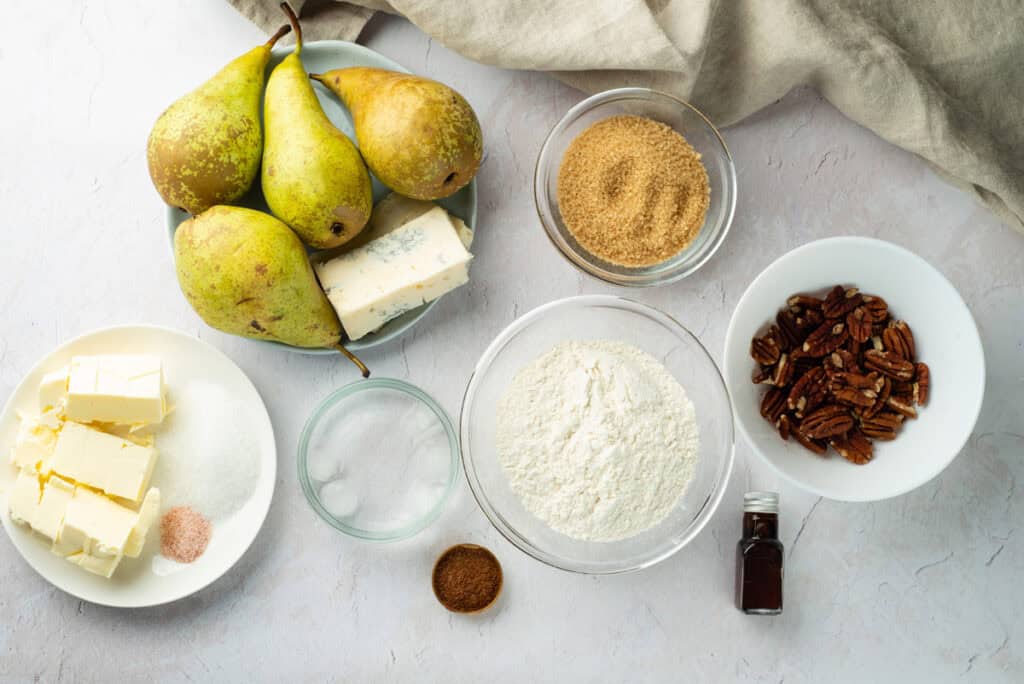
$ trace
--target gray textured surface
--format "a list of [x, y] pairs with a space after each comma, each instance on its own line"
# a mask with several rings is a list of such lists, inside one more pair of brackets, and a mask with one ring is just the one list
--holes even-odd
[[[640, 574], [597, 579], [560, 573], [526, 558], [497, 535], [477, 509], [463, 480], [440, 521], [413, 541], [385, 547], [351, 542], [317, 520], [302, 498], [293, 466], [300, 426], [317, 400], [354, 377], [351, 367], [332, 358], [298, 356], [222, 335], [203, 326], [177, 291], [162, 221], [163, 210], [145, 175], [144, 140], [161, 107], [262, 38], [248, 22], [218, 2], [116, 4], [78, 1], [70, 4], [18, 2], [4, 13], [10, 29], [0, 50], [0, 80], [11, 99], [0, 110], [5, 169], [0, 174], [0, 306], [0, 396], [5, 398], [40, 354], [77, 333], [118, 322], [152, 322], [190, 331], [229, 353], [264, 393], [277, 433], [281, 473], [269, 519], [252, 549], [233, 570], [207, 590], [167, 607], [127, 612], [80, 603], [45, 584], [0, 538], [0, 681], [61, 680], [271, 681], [290, 672], [300, 681], [472, 680], [861, 681], [871, 679], [1001, 681], [1024, 680], [1024, 602], [1017, 587], [1024, 565], [1018, 480], [1024, 481], [1024, 240], [935, 176], [923, 163], [848, 122], [811, 92], [796, 93], [725, 134], [739, 168], [740, 201], [732, 232], [719, 254], [693, 278], [661, 290], [629, 293], [679, 316], [719, 358], [729, 313], [752, 276], [781, 253], [814, 238], [847, 233], [883, 237], [908, 247], [938, 266], [957, 286], [976, 316], [986, 348], [989, 387], [979, 426], [965, 451], [941, 477], [905, 497], [868, 506], [819, 501], [777, 481], [741, 442], [727, 500], [702, 536], [676, 557]], [[436, 396], [454, 417], [471, 367], [490, 339], [516, 315], [557, 296], [619, 290], [579, 276], [555, 253], [536, 222], [530, 188], [533, 163], [544, 133], [580, 95], [543, 75], [497, 71], [461, 60], [401, 21], [374, 22], [367, 43], [405, 66], [456, 85], [478, 110], [487, 136], [488, 159], [480, 175], [480, 227], [472, 285], [444, 299], [413, 335], [366, 357], [377, 375], [407, 378]], [[783, 493], [782, 536], [787, 546], [787, 610], [779, 618], [747, 618], [732, 608], [732, 552], [738, 534], [740, 497], [746, 487], [777, 488]], [[506, 566], [507, 589], [499, 609], [473, 620], [449, 616], [432, 599], [428, 578], [432, 560], [446, 545], [460, 540], [487, 544]]]

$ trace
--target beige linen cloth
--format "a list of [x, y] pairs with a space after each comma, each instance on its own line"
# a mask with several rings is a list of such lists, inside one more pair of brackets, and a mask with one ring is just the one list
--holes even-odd
[[[797, 85], [810, 84], [849, 117], [889, 141], [924, 157], [956, 184], [972, 192], [1013, 227], [1024, 233], [1024, 0], [389, 0], [357, 0], [355, 4], [331, 0], [290, 0], [301, 16], [307, 40], [330, 38], [355, 40], [375, 9], [402, 15], [445, 46], [479, 62], [508, 68], [552, 71], [561, 80], [588, 92], [627, 85], [649, 86], [692, 102], [718, 124], [730, 125], [781, 97]], [[270, 33], [283, 22], [277, 0], [229, 0], [238, 10]]]

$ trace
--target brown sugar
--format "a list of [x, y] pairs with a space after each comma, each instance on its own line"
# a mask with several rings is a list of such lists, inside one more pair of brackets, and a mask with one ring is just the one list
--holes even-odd
[[450, 611], [466, 613], [478, 612], [487, 608], [495, 601], [501, 590], [503, 579], [500, 563], [488, 549], [472, 544], [460, 544], [450, 548], [441, 555], [434, 567], [432, 580], [434, 593], [441, 604]]
[[562, 159], [558, 179], [558, 206], [564, 222], [581, 247], [604, 261], [627, 267], [645, 267], [663, 262], [685, 249], [700, 233], [710, 201], [709, 179], [699, 153], [678, 133], [667, 125], [644, 117], [624, 115], [601, 120], [587, 128], [570, 143]]

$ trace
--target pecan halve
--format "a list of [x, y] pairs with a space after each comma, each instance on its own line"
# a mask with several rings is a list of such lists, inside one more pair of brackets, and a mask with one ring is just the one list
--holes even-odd
[[809, 309], [795, 314], [795, 322], [799, 330], [803, 332], [814, 329], [823, 323], [825, 319], [820, 310], [814, 309]]
[[809, 438], [798, 429], [791, 430], [791, 434], [800, 445], [818, 455], [824, 455], [827, 451], [827, 443], [822, 440]]
[[789, 384], [792, 380], [794, 373], [794, 364], [790, 355], [786, 353], [782, 353], [772, 372], [771, 384], [777, 387], [783, 387]]
[[798, 378], [811, 369], [817, 367], [821, 367], [820, 359], [816, 359], [796, 350], [793, 352], [794, 366], [794, 377]]
[[882, 378], [877, 372], [871, 372], [865, 375], [853, 372], [836, 372], [831, 375], [829, 382], [829, 390], [833, 392], [844, 387], [851, 387], [857, 389], [869, 389], [877, 392], [881, 390], [883, 385]]
[[930, 392], [930, 369], [928, 365], [922, 362], [920, 362], [915, 365], [915, 380], [913, 386], [913, 399], [916, 404], [923, 406], [927, 403]]
[[912, 401], [906, 401], [899, 397], [891, 395], [886, 402], [886, 407], [905, 417], [917, 419], [917, 414], [916, 409], [914, 409]]
[[817, 409], [805, 417], [800, 423], [799, 430], [805, 436], [811, 439], [822, 439], [844, 433], [851, 429], [854, 425], [854, 420], [847, 408], [834, 404], [828, 404]]
[[846, 341], [848, 333], [844, 322], [826, 321], [813, 331], [804, 342], [801, 348], [803, 352], [814, 357], [820, 357], [830, 354], [841, 346]]
[[839, 349], [835, 351], [824, 360], [824, 366], [827, 371], [843, 371], [860, 373], [861, 369], [855, 355], [847, 350]]
[[844, 387], [832, 391], [832, 395], [838, 403], [851, 407], [865, 409], [873, 406], [877, 399], [877, 392], [869, 389], [859, 389], [852, 387]]
[[776, 316], [776, 323], [784, 343], [783, 348], [787, 350], [793, 348], [799, 347], [803, 337], [795, 321], [795, 317], [790, 311], [780, 310]]
[[913, 361], [915, 354], [915, 344], [913, 334], [910, 328], [903, 320], [890, 322], [882, 334], [882, 341], [886, 350], [892, 351], [908, 361]]
[[891, 392], [893, 384], [891, 379], [881, 375], [882, 386], [873, 405], [862, 410], [861, 415], [862, 418], [870, 418], [877, 414], [881, 409], [885, 407]]
[[757, 384], [772, 384], [773, 368], [764, 366], [758, 365], [753, 372], [751, 378], [752, 383]]
[[875, 295], [864, 295], [862, 299], [862, 306], [870, 313], [872, 323], [879, 323], [885, 321], [888, 317], [888, 307], [885, 300]]
[[864, 435], [873, 439], [887, 441], [895, 440], [898, 431], [904, 419], [902, 415], [886, 411], [882, 411], [877, 414], [869, 418], [862, 418], [860, 422], [860, 428]]
[[827, 395], [825, 370], [820, 365], [807, 371], [794, 383], [787, 397], [787, 404], [790, 410], [795, 411], [797, 417], [802, 417], [814, 409], [823, 402]]
[[782, 332], [776, 324], [774, 324], [769, 326], [767, 332], [765, 333], [766, 337], [773, 339], [781, 351], [789, 351], [790, 346]]
[[873, 406], [877, 402], [878, 392], [882, 389], [883, 383], [882, 376], [875, 372], [864, 375], [856, 373], [842, 372], [834, 372], [829, 376], [828, 390], [838, 403], [863, 411]]
[[786, 390], [772, 386], [762, 397], [760, 407], [760, 412], [762, 416], [771, 423], [775, 424], [786, 409]]
[[880, 351], [874, 349], [865, 351], [863, 359], [864, 365], [868, 370], [875, 370], [895, 380], [908, 381], [914, 377], [915, 368], [913, 363], [891, 351]]
[[873, 458], [873, 446], [870, 440], [857, 429], [852, 429], [846, 435], [833, 437], [829, 440], [829, 444], [845, 459], [860, 466], [867, 463]]
[[853, 354], [854, 356], [859, 357], [862, 351], [863, 345], [864, 344], [849, 336], [843, 347], [847, 351]]
[[872, 335], [872, 324], [871, 315], [865, 307], [862, 305], [857, 307], [847, 315], [846, 320], [847, 325], [851, 339], [859, 343], [863, 343], [868, 341]]
[[767, 335], [756, 337], [751, 340], [750, 353], [751, 357], [758, 363], [762, 365], [770, 365], [777, 362], [782, 352], [780, 347], [774, 336], [765, 334]]
[[837, 319], [841, 318], [861, 304], [863, 297], [856, 288], [843, 288], [837, 285], [830, 291], [826, 297], [821, 310], [827, 319]]
[[785, 441], [788, 441], [790, 436], [792, 433], [792, 423], [788, 414], [782, 414], [776, 423], [777, 428], [781, 438]]
[[787, 300], [787, 304], [791, 309], [796, 307], [801, 310], [818, 309], [820, 310], [823, 304], [823, 300], [814, 296], [803, 294], [794, 294]]
[[914, 400], [913, 397], [913, 383], [905, 381], [893, 381], [892, 385], [891, 396], [895, 398], [899, 401], [906, 404], [912, 404]]

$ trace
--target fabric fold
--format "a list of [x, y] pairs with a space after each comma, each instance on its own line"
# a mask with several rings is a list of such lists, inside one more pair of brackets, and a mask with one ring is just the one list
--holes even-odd
[[[307, 40], [326, 38], [354, 40], [375, 10], [401, 14], [437, 41], [471, 59], [500, 67], [545, 71], [586, 92], [630, 85], [652, 87], [692, 102], [718, 124], [730, 125], [775, 101], [797, 86], [811, 85], [844, 114], [889, 141], [921, 156], [953, 183], [969, 191], [1018, 231], [1024, 232], [1024, 30], [1024, 3], [1014, 0], [951, 3], [944, 0], [700, 0], [480, 0], [447, 3], [440, 0], [298, 0]], [[241, 13], [269, 32], [282, 24], [277, 0], [229, 0]]]

